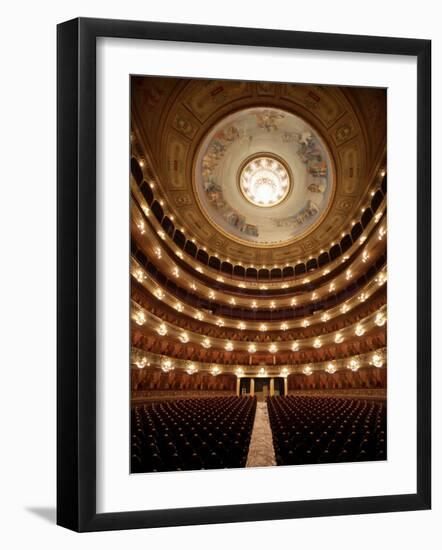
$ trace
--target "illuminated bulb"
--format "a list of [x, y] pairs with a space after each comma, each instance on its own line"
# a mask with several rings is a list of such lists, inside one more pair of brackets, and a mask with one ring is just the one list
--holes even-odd
[[195, 319], [200, 320], [198, 321], [202, 321], [204, 319], [204, 315], [200, 312], [197, 312], [195, 315]]
[[316, 292], [313, 292], [312, 296], [311, 297], [312, 302], [313, 300], [317, 299], [318, 296]]
[[140, 359], [138, 359], [135, 363], [135, 365], [140, 369], [146, 368], [144, 367], [147, 365], [148, 365], [147, 359], [144, 357]]
[[239, 322], [238, 327], [239, 330], [245, 330], [246, 326], [244, 322]]
[[223, 327], [225, 323], [224, 322], [221, 318], [218, 318], [216, 321], [216, 325], [219, 327]]
[[142, 269], [136, 269], [133, 273], [133, 275], [138, 282], [141, 283], [143, 282], [146, 277]]
[[145, 314], [141, 311], [139, 311], [134, 314], [134, 319], [137, 324], [141, 326], [142, 325], [146, 322], [146, 318]]
[[344, 338], [341, 333], [338, 333], [336, 334], [334, 339], [335, 343], [342, 343], [344, 339]]
[[367, 298], [367, 295], [364, 291], [358, 298], [359, 301], [361, 302], [365, 302]]
[[367, 237], [364, 235], [360, 237], [359, 242], [361, 244], [362, 244], [366, 241]]
[[141, 221], [137, 223], [137, 227], [140, 233], [143, 234], [145, 233], [145, 225], [143, 221]]
[[169, 359], [163, 361], [161, 367], [164, 372], [169, 372], [174, 369], [174, 367], [171, 360]]
[[145, 214], [146, 217], [149, 217], [150, 215], [150, 210], [147, 206], [143, 205], [142, 204], [142, 209], [144, 214]]
[[283, 368], [282, 368], [280, 372], [280, 376], [284, 378], [287, 378], [289, 374], [289, 369], [285, 367]]
[[184, 332], [180, 334], [179, 339], [182, 343], [188, 343], [189, 341], [189, 337], [187, 333], [185, 332]]
[[382, 169], [380, 173], [381, 177], [385, 177], [386, 173], [386, 170], [384, 169]]
[[254, 310], [255, 309], [257, 308], [257, 303], [256, 301], [252, 301], [251, 306]]
[[274, 309], [276, 306], [275, 302], [273, 301], [271, 301], [269, 307], [272, 309]]
[[251, 353], [255, 353], [256, 351], [256, 346], [254, 344], [250, 344], [248, 347], [248, 352]]
[[183, 312], [184, 308], [184, 307], [181, 303], [177, 302], [174, 307], [178, 312]]
[[362, 325], [358, 324], [355, 329], [355, 334], [358, 336], [362, 336], [365, 332], [365, 330]]
[[183, 255], [181, 251], [177, 250], [176, 253], [176, 254], [179, 258], [183, 259]]
[[162, 256], [162, 252], [160, 247], [155, 247], [154, 252], [158, 259], [161, 259]]
[[197, 290], [197, 286], [193, 283], [190, 283], [190, 288], [194, 291], [196, 291]]
[[175, 266], [172, 270], [172, 275], [177, 278], [179, 278], [179, 269], [176, 267]]
[[352, 359], [347, 366], [347, 368], [348, 368], [354, 372], [358, 370], [360, 366], [359, 362], [357, 360], [353, 359]]
[[208, 295], [209, 299], [211, 300], [215, 299], [215, 293], [212, 291], [210, 291]]
[[387, 277], [385, 273], [380, 273], [377, 279], [377, 282], [378, 286], [381, 286], [386, 283], [387, 279]]
[[211, 346], [211, 342], [209, 338], [204, 338], [201, 344], [204, 348], [209, 349]]
[[233, 351], [234, 347], [232, 343], [233, 342], [227, 342], [225, 346], [226, 351]]
[[164, 336], [167, 335], [168, 331], [167, 326], [163, 323], [161, 324], [160, 324], [156, 330], [157, 330], [157, 332], [160, 336]]
[[164, 231], [160, 230], [157, 232], [161, 239], [164, 240], [166, 239], [166, 233], [165, 235]]
[[288, 324], [284, 322], [284, 324], [283, 322], [280, 326], [280, 330], [285, 331], [288, 329]]
[[325, 276], [329, 274], [331, 272], [329, 271], [331, 270], [327, 269], [323, 271], [323, 276]]
[[261, 285], [260, 288], [260, 290], [266, 290], [269, 288], [265, 285]]
[[285, 289], [288, 288], [288, 284], [287, 283], [283, 283], [281, 286], [281, 288]]
[[236, 305], [236, 301], [235, 298], [232, 297], [231, 299], [230, 297], [229, 304], [234, 305]]
[[304, 278], [302, 282], [304, 283], [302, 284], [308, 284], [310, 282], [309, 278]]
[[380, 312], [376, 315], [375, 319], [375, 323], [376, 325], [381, 327], [382, 326], [386, 323], [386, 317]]
[[383, 361], [381, 355], [380, 355], [376, 353], [372, 356], [372, 360], [371, 363], [377, 368], [381, 368], [383, 365]]
[[335, 284], [333, 283], [332, 282], [329, 286], [329, 292], [333, 292], [335, 289]]
[[350, 280], [352, 276], [352, 272], [349, 268], [346, 273], [346, 280]]
[[363, 252], [362, 259], [363, 263], [366, 263], [369, 258], [369, 254], [366, 250]]
[[326, 366], [325, 370], [330, 374], [334, 374], [335, 373], [337, 369], [336, 368], [333, 364], [334, 363], [330, 363]]
[[244, 370], [240, 367], [238, 367], [235, 371], [236, 376], [239, 378], [243, 376], [244, 376]]
[[292, 298], [291, 303], [292, 308], [294, 305], [295, 307], [297, 303], [296, 298]]
[[243, 283], [239, 283], [239, 288], [245, 288], [245, 284]]
[[322, 345], [322, 343], [320, 339], [318, 338], [317, 337], [314, 341], [313, 346], [316, 348], [320, 348]]
[[321, 321], [323, 322], [327, 322], [330, 318], [329, 314], [328, 313], [324, 313], [321, 317]]
[[275, 345], [277, 344], [272, 343], [269, 347], [269, 352], [272, 353], [276, 353], [278, 350], [277, 346]]
[[299, 343], [295, 341], [295, 342], [292, 343], [291, 348], [292, 351], [295, 352], [299, 350]]
[[213, 366], [210, 370], [210, 372], [212, 375], [213, 376], [217, 376], [221, 373], [221, 369], [217, 366]]
[[349, 307], [347, 304], [344, 304], [341, 308], [341, 312], [345, 314], [345, 313], [349, 311], [350, 308]]
[[186, 369], [187, 374], [192, 375], [198, 372], [198, 368], [192, 363], [191, 363], [187, 365], [185, 371]]
[[386, 232], [385, 228], [381, 227], [379, 230], [378, 235], [378, 239], [381, 240], [382, 240], [386, 233]]
[[380, 220], [382, 216], [382, 212], [378, 212], [374, 217], [374, 219], [376, 223]]
[[259, 330], [262, 332], [266, 332], [267, 330], [267, 325], [263, 323], [261, 325], [260, 323]]
[[199, 265], [197, 268], [196, 266], [196, 271], [202, 274], [203, 274], [203, 270]]
[[308, 376], [310, 376], [313, 372], [312, 368], [308, 366], [307, 366], [303, 368], [303, 373]]
[[219, 282], [224, 282], [224, 279], [223, 278], [218, 276], [216, 280]]
[[267, 375], [265, 368], [261, 367], [263, 368], [260, 368], [258, 372], [258, 376], [261, 376], [262, 377]]
[[310, 324], [308, 320], [306, 319], [304, 319], [302, 323], [302, 326], [305, 328], [307, 328]]
[[156, 288], [154, 292], [155, 297], [160, 300], [162, 300], [163, 299], [165, 295], [163, 291], [159, 288]]

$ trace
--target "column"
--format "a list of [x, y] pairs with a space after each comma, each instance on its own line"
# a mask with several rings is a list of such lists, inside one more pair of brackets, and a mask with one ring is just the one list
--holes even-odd
[[250, 381], [250, 394], [253, 398], [254, 394], [254, 378], [251, 378]]
[[239, 396], [240, 396], [240, 386], [241, 378], [239, 377], [237, 377], [236, 384], [236, 395]]
[[287, 396], [288, 394], [288, 379], [286, 376], [284, 379], [284, 396]]
[[270, 381], [270, 395], [271, 397], [274, 396], [274, 378], [271, 378]]

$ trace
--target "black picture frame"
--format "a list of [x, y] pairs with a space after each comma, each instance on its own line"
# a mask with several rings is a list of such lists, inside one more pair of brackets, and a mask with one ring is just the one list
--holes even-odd
[[[419, 510], [430, 509], [431, 503], [431, 175], [431, 40], [347, 35], [182, 24], [79, 18], [58, 25], [57, 34], [58, 57], [57, 64], [57, 164], [58, 193], [57, 336], [57, 524], [78, 532], [279, 519]], [[96, 41], [97, 37], [108, 37], [317, 50], [414, 56], [417, 60], [417, 313], [417, 492], [413, 494], [201, 507], [110, 513], [96, 513], [96, 240]]]

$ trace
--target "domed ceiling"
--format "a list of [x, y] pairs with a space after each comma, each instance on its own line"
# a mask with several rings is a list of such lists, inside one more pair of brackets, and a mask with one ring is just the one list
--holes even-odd
[[183, 229], [187, 238], [214, 255], [245, 265], [281, 265], [303, 261], [338, 242], [370, 200], [370, 183], [385, 161], [386, 140], [384, 91], [295, 84], [147, 77], [133, 78], [134, 95], [132, 117], [137, 156], [147, 158], [152, 169], [151, 180], [176, 226]]
[[196, 159], [193, 177], [194, 190], [200, 207], [208, 222], [212, 224], [223, 234], [237, 241], [260, 246], [274, 246], [287, 243], [303, 237], [323, 219], [332, 201], [334, 189], [333, 168], [331, 158], [322, 139], [313, 127], [296, 115], [280, 109], [261, 107], [240, 110], [222, 119], [210, 130], [201, 143]]

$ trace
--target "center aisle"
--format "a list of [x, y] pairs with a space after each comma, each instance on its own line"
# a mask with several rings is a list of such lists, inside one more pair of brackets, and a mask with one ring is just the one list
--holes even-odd
[[269, 419], [268, 411], [266, 402], [258, 402], [256, 412], [251, 439], [246, 465], [246, 467], [276, 466], [276, 462], [273, 444], [272, 435]]

